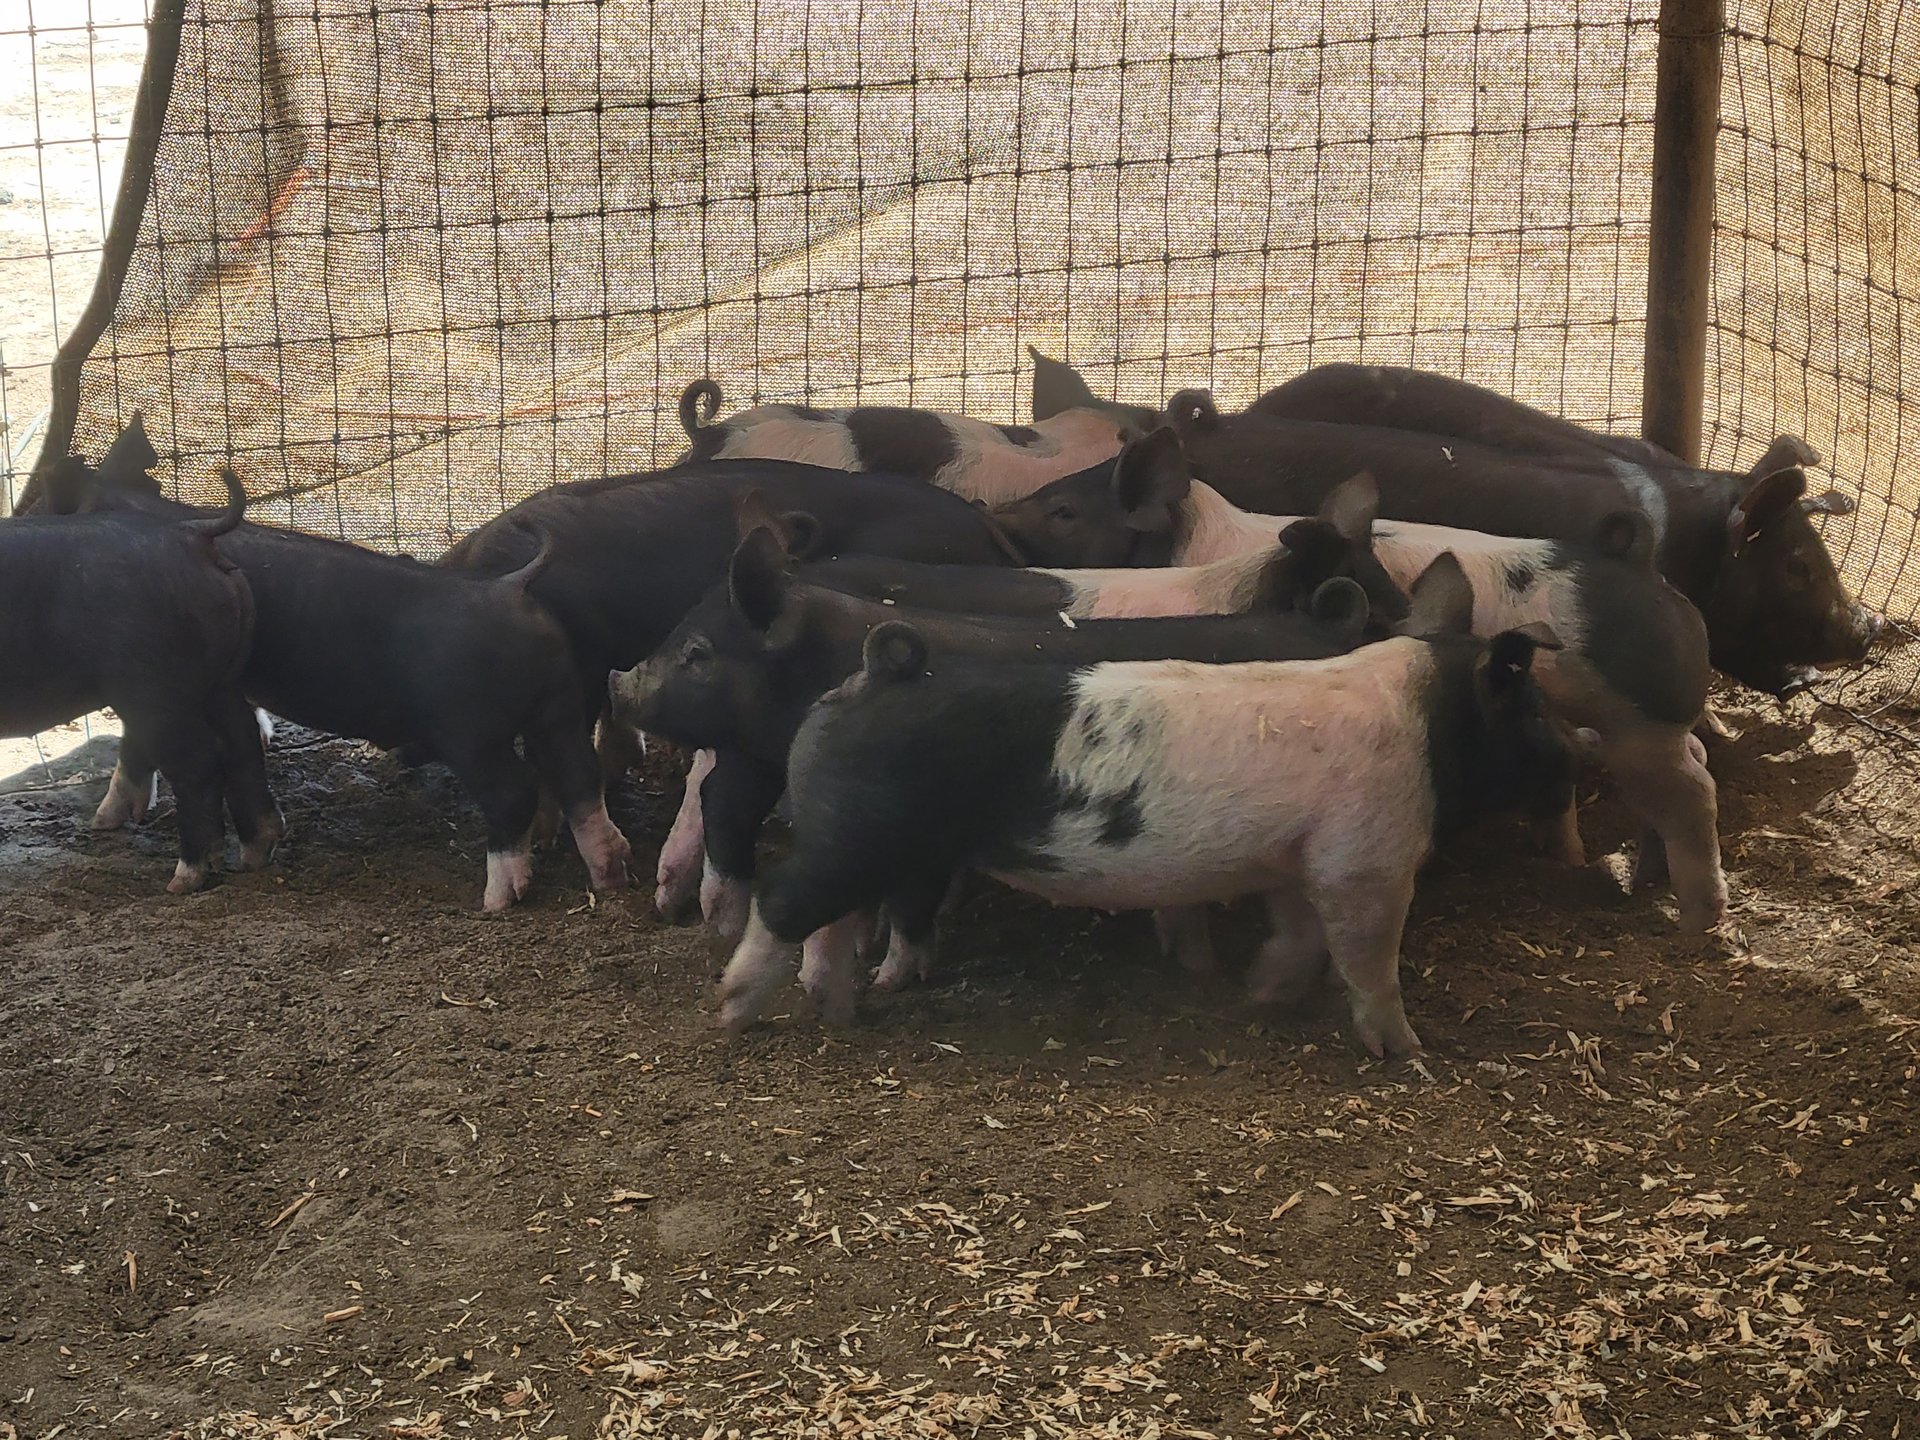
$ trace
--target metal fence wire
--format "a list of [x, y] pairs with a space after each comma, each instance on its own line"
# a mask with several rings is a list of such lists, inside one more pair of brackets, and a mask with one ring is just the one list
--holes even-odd
[[[155, 0], [150, 80], [178, 35], [163, 117], [129, 147], [129, 175], [151, 166], [125, 252], [102, 267], [102, 333], [81, 370], [72, 448], [96, 454], [135, 408], [143, 411], [172, 484], [203, 496], [222, 462], [243, 474], [262, 518], [429, 554], [523, 495], [555, 481], [663, 464], [681, 445], [671, 404], [688, 380], [710, 374], [733, 400], [908, 403], [1023, 419], [1028, 343], [1070, 358], [1121, 398], [1150, 402], [1197, 383], [1236, 403], [1316, 362], [1358, 358], [1442, 369], [1596, 426], [1631, 431], [1640, 424], [1659, 0], [1425, 0], [1395, 4], [1232, 7], [1219, 0], [746, 0]], [[1920, 612], [1913, 451], [1920, 404], [1901, 371], [1920, 374], [1920, 9], [1910, 0], [1727, 0], [1706, 385], [1707, 458], [1749, 464], [1779, 430], [1806, 434], [1862, 506], [1827, 532], [1849, 580], [1899, 621]], [[6, 0], [42, 27], [106, 0]], [[9, 419], [28, 408], [44, 377], [12, 368], [0, 380]], [[8, 439], [9, 494], [29, 461]]]

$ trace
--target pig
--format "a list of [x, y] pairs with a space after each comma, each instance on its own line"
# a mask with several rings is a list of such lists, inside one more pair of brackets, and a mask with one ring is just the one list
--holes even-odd
[[990, 505], [1025, 495], [1047, 483], [1113, 457], [1121, 446], [1120, 423], [1099, 409], [1067, 410], [1030, 426], [993, 424], [966, 416], [908, 407], [869, 406], [824, 410], [793, 404], [763, 404], [715, 423], [721, 392], [711, 379], [701, 379], [686, 387], [678, 411], [692, 445], [681, 463], [745, 458], [795, 461], [843, 470], [907, 475]]
[[1669, 451], [1642, 439], [1592, 430], [1455, 377], [1403, 367], [1334, 363], [1316, 367], [1259, 395], [1246, 412], [1281, 419], [1381, 427], [1465, 440], [1499, 451], [1540, 456], [1598, 452], [1644, 467], [1678, 467], [1683, 463]]
[[[232, 811], [246, 869], [265, 865], [285, 826], [268, 787], [261, 746], [237, 681], [255, 629], [255, 604], [246, 579], [219, 555], [215, 542], [241, 523], [246, 496], [237, 484], [228, 484], [229, 504], [217, 517], [183, 508], [165, 517], [32, 515], [0, 522], [0, 696], [0, 734], [27, 735], [109, 705], [123, 722], [124, 743], [146, 754], [174, 788], [178, 814], [179, 858], [167, 890], [184, 894], [202, 888], [223, 833], [222, 794]], [[111, 830], [144, 813], [151, 780], [134, 792], [118, 774], [95, 815], [95, 828]], [[67, 459], [49, 468], [46, 484], [70, 485], [85, 462]]]
[[583, 699], [599, 714], [608, 670], [630, 668], [654, 650], [693, 605], [724, 575], [739, 536], [738, 507], [749, 502], [775, 513], [805, 515], [806, 534], [800, 540], [808, 555], [877, 554], [935, 563], [1008, 566], [1022, 562], [985, 510], [937, 487], [894, 476], [857, 474], [782, 461], [713, 461], [662, 472], [557, 485], [527, 498], [462, 539], [439, 560], [441, 567], [494, 572], [524, 564], [532, 551], [529, 527], [553, 540], [553, 560], [533, 578], [529, 591], [564, 627], [579, 669]]
[[1381, 481], [1383, 514], [1393, 518], [1466, 527], [1494, 533], [1577, 540], [1600, 516], [1628, 505], [1643, 511], [1653, 526], [1658, 566], [1706, 616], [1716, 668], [1753, 689], [1784, 699], [1809, 684], [1821, 669], [1863, 662], [1885, 620], [1851, 600], [1808, 515], [1846, 512], [1853, 504], [1835, 490], [1809, 499], [1804, 465], [1816, 459], [1802, 441], [1782, 436], [1747, 476], [1630, 459], [1601, 444], [1547, 455], [1527, 455], [1397, 429], [1283, 419], [1257, 413], [1220, 417], [1206, 392], [1181, 392], [1169, 405], [1197, 475], [1248, 508], [1284, 511], [1310, 506], [1357, 463], [1367, 465]]
[[[780, 536], [764, 525], [745, 536], [730, 563], [728, 579], [697, 606], [647, 662], [608, 677], [615, 719], [634, 728], [718, 754], [701, 796], [709, 867], [702, 903], [722, 940], [734, 942], [743, 927], [758, 830], [785, 788], [787, 750], [805, 712], [820, 695], [858, 669], [863, 639], [872, 628], [902, 613], [898, 607], [796, 579]], [[1317, 585], [1301, 612], [1283, 606], [1244, 615], [1080, 622], [914, 612], [918, 631], [939, 655], [1017, 663], [1175, 656], [1201, 661], [1311, 657], [1341, 653], [1362, 641], [1367, 621], [1366, 593], [1350, 578], [1332, 577]]]
[[[1660, 844], [1643, 844], [1639, 884], [1670, 874], [1685, 929], [1707, 931], [1725, 919], [1726, 891], [1717, 835], [1717, 793], [1692, 730], [1701, 717], [1711, 676], [1708, 637], [1700, 613], [1653, 568], [1653, 529], [1639, 510], [1623, 509], [1598, 517], [1586, 543], [1501, 537], [1437, 526], [1381, 521], [1374, 526], [1373, 551], [1390, 576], [1406, 585], [1438, 554], [1449, 550], [1461, 561], [1474, 591], [1476, 632], [1484, 636], [1531, 622], [1549, 623], [1566, 645], [1535, 666], [1540, 687], [1568, 726], [1595, 731], [1598, 759], [1613, 775], [1626, 802], [1659, 837]], [[1189, 473], [1178, 435], [1166, 426], [1124, 450], [1109, 484], [1074, 476], [995, 512], [1013, 542], [1042, 565], [1152, 565], [1164, 553], [1175, 565], [1204, 565], [1259, 551], [1291, 518], [1243, 511]], [[1569, 813], [1558, 849], [1571, 856], [1578, 847]]]
[[[501, 912], [525, 896], [531, 883], [531, 831], [542, 781], [557, 798], [596, 889], [626, 885], [629, 845], [606, 811], [577, 672], [563, 627], [527, 592], [554, 555], [551, 538], [533, 536], [535, 554], [506, 574], [468, 574], [272, 526], [243, 523], [220, 538], [221, 555], [247, 580], [257, 610], [253, 642], [238, 683], [249, 699], [272, 713], [313, 729], [411, 752], [446, 764], [481, 809], [488, 825], [484, 909]], [[169, 517], [184, 508], [136, 482], [116, 462], [64, 503]], [[156, 756], [129, 738], [116, 769], [115, 791], [135, 793]]]
[[[1590, 431], [1468, 384], [1425, 372], [1328, 365], [1270, 391], [1243, 414], [1221, 416], [1207, 391], [1180, 391], [1166, 412], [1180, 430], [1196, 475], [1247, 509], [1276, 512], [1305, 511], [1356, 469], [1370, 469], [1379, 480], [1385, 517], [1509, 535], [1583, 542], [1604, 516], [1626, 505], [1642, 510], [1652, 524], [1661, 572], [1698, 606], [1706, 619], [1716, 669], [1751, 688], [1784, 700], [1813, 682], [1821, 670], [1863, 663], [1886, 621], [1851, 598], [1809, 516], [1848, 513], [1854, 502], [1835, 489], [1810, 497], [1804, 468], [1819, 461], [1803, 440], [1782, 435], [1747, 474], [1694, 469], [1649, 443]], [[1049, 403], [1076, 392], [1064, 377], [1050, 380]], [[1045, 410], [1036, 369], [1035, 415]], [[1112, 415], [1138, 407], [1109, 406]]]
[[1406, 617], [1407, 596], [1372, 554], [1372, 527], [1378, 503], [1372, 478], [1362, 472], [1327, 495], [1314, 519], [1297, 521], [1280, 532], [1276, 546], [1200, 566], [1155, 568], [1028, 568], [1007, 570], [925, 565], [870, 556], [850, 556], [810, 563], [802, 571], [803, 579], [909, 607], [980, 614], [1099, 619], [1238, 613], [1251, 608], [1296, 608], [1325, 580], [1343, 575], [1355, 580], [1365, 592], [1373, 621], [1385, 628]]
[[[872, 556], [848, 556], [808, 563], [801, 575], [809, 581], [909, 607], [1039, 619], [1132, 618], [1302, 608], [1321, 583], [1342, 574], [1356, 579], [1366, 594], [1371, 620], [1382, 628], [1405, 617], [1407, 598], [1370, 553], [1372, 514], [1358, 486], [1349, 485], [1331, 495], [1316, 518], [1290, 526], [1277, 546], [1254, 564], [1242, 556], [1216, 566], [1192, 569], [1054, 572], [919, 563]], [[710, 752], [701, 751], [689, 773], [682, 805], [659, 858], [655, 903], [661, 914], [676, 919], [690, 906], [701, 878], [703, 788], [715, 762]], [[743, 805], [753, 814], [771, 802], [780, 782], [770, 775], [757, 785], [736, 757], [716, 786], [723, 806]], [[804, 546], [814, 523], [805, 515], [776, 516], [756, 499], [741, 506], [742, 533], [760, 524], [783, 536], [790, 551]], [[702, 905], [709, 918], [725, 890], [715, 872], [709, 872]], [[744, 891], [733, 888], [743, 911]]]
[[1144, 433], [1163, 423], [1164, 415], [1160, 408], [1113, 401], [1095, 395], [1083, 377], [1069, 364], [1047, 356], [1030, 344], [1027, 348], [1034, 367], [1031, 388], [1031, 410], [1036, 423], [1075, 409], [1100, 411], [1128, 431]]
[[973, 868], [1054, 903], [1117, 909], [1192, 907], [1260, 893], [1286, 922], [1254, 964], [1257, 997], [1281, 998], [1312, 975], [1324, 953], [1347, 988], [1357, 1038], [1374, 1055], [1410, 1056], [1421, 1048], [1399, 996], [1398, 954], [1417, 872], [1438, 839], [1485, 811], [1561, 812], [1571, 797], [1573, 764], [1529, 674], [1545, 630], [1507, 630], [1484, 642], [1465, 632], [1471, 597], [1444, 560], [1423, 590], [1451, 589], [1448, 623], [1320, 661], [1207, 665], [1178, 660], [1010, 665], [942, 659], [913, 623], [886, 622], [866, 637], [861, 670], [814, 705], [795, 738], [790, 759], [793, 845], [756, 883], [747, 930], [721, 978], [721, 1024], [737, 1032], [765, 1015], [789, 973], [793, 947], [809, 945], [801, 977], [825, 1018], [844, 1019], [852, 1005], [852, 953], [866, 913], [884, 903], [897, 932], [922, 940], [953, 873]]
[[[530, 523], [557, 540], [555, 560], [534, 583], [532, 593], [564, 626], [579, 667], [582, 701], [589, 716], [602, 716], [607, 671], [635, 665], [660, 643], [688, 609], [723, 575], [740, 530], [736, 512], [745, 502], [807, 517], [804, 545], [813, 554], [872, 553], [934, 563], [1006, 567], [1021, 561], [982, 509], [947, 491], [900, 476], [857, 474], [788, 462], [735, 460], [689, 463], [671, 471], [558, 485], [530, 497], [461, 540], [438, 562], [445, 567], [496, 570], [524, 562], [529, 545], [520, 527]], [[656, 901], [669, 917], [685, 906], [699, 877], [697, 840], [689, 847], [685, 825], [679, 823], [656, 863]], [[602, 755], [608, 772], [623, 770], [633, 751], [621, 726], [601, 725]], [[697, 793], [683, 808], [697, 813]]]

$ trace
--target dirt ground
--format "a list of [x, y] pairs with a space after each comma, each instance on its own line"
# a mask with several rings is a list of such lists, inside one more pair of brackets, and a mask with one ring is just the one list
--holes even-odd
[[[1194, 981], [1155, 958], [1144, 919], [1055, 911], [982, 887], [948, 925], [936, 984], [869, 1004], [855, 1029], [827, 1031], [803, 1010], [735, 1040], [712, 1027], [711, 960], [698, 934], [653, 919], [643, 893], [590, 904], [577, 857], [549, 854], [523, 910], [484, 919], [480, 827], [444, 775], [299, 734], [278, 741], [271, 768], [294, 831], [275, 867], [182, 900], [163, 895], [172, 831], [164, 817], [129, 837], [87, 833], [108, 741], [0, 787], [0, 1436], [456, 1437], [1077, 1436], [1899, 1436], [1920, 1429], [1920, 1132], [1915, 1118], [1920, 1016], [1913, 762], [1802, 713], [1732, 712], [1745, 734], [1716, 757], [1737, 916], [1726, 941], [1690, 944], [1656, 904], [1617, 893], [1629, 822], [1604, 798], [1585, 812], [1594, 865], [1574, 873], [1525, 856], [1498, 825], [1436, 862], [1419, 898], [1403, 967], [1410, 1013], [1431, 1048], [1419, 1063], [1368, 1062], [1331, 997], [1297, 1017], [1249, 1012], [1230, 977]], [[649, 859], [677, 797], [666, 766], [622, 788], [616, 813]], [[1221, 928], [1229, 972], [1251, 943], [1251, 915]]]

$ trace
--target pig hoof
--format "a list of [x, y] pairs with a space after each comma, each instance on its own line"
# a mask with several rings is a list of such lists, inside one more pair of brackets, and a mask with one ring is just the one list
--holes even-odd
[[1304, 1009], [1318, 988], [1319, 975], [1311, 974], [1270, 981], [1251, 987], [1248, 994], [1249, 1002], [1256, 1006], [1288, 1011]]
[[1716, 899], [1703, 904], [1684, 904], [1680, 907], [1679, 924], [1681, 931], [1692, 934], [1704, 934], [1716, 930], [1727, 919], [1727, 899], [1722, 895]]
[[891, 993], [902, 989], [910, 984], [918, 972], [918, 968], [907, 958], [891, 953], [874, 974], [869, 987], [876, 992]]
[[149, 792], [144, 788], [137, 788], [123, 782], [117, 772], [107, 792], [97, 808], [92, 823], [92, 828], [99, 831], [117, 830], [129, 823], [137, 824], [144, 820], [149, 808]]
[[561, 816], [557, 805], [543, 804], [536, 812], [530, 831], [530, 841], [536, 849], [550, 849], [557, 840], [561, 824]]
[[628, 863], [631, 851], [624, 842], [617, 848], [610, 847], [600, 858], [599, 863], [589, 866], [592, 887], [597, 890], [625, 888], [633, 882]]
[[834, 1028], [847, 1028], [854, 1023], [856, 1012], [856, 997], [851, 987], [835, 986], [805, 987], [821, 1022]]
[[205, 886], [209, 869], [205, 864], [191, 865], [184, 860], [177, 862], [175, 873], [166, 886], [169, 893], [179, 895], [197, 892]]
[[762, 993], [749, 991], [731, 992], [723, 991], [721, 1008], [717, 1023], [723, 1030], [736, 1035], [751, 1027], [762, 1018], [769, 998]]
[[684, 925], [694, 923], [699, 917], [695, 896], [682, 888], [662, 884], [657, 887], [654, 898], [654, 907], [661, 917], [671, 924]]
[[655, 907], [663, 917], [676, 924], [688, 923], [697, 915], [701, 876], [698, 868], [691, 864], [671, 862], [663, 858], [656, 870]]
[[525, 852], [489, 853], [487, 859], [488, 876], [483, 904], [486, 911], [496, 913], [504, 911], [523, 898], [530, 888], [532, 871], [531, 856]]
[[286, 828], [283, 816], [276, 812], [262, 819], [258, 825], [254, 838], [243, 843], [241, 849], [241, 868], [247, 870], [263, 869], [269, 862], [278, 845], [285, 838]]
[[1361, 999], [1354, 1006], [1354, 1021], [1358, 1037], [1367, 1050], [1377, 1058], [1402, 1058], [1420, 1053], [1424, 1047], [1407, 1020], [1399, 1002], [1371, 1002]]

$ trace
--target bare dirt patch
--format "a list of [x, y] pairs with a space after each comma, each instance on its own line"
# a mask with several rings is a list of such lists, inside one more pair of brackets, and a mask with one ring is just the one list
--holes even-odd
[[[162, 895], [172, 829], [163, 819], [128, 839], [84, 832], [100, 778], [0, 798], [0, 1434], [148, 1436], [796, 1436], [1895, 1435], [1916, 1413], [1917, 1182], [1915, 897], [1910, 775], [1843, 732], [1753, 712], [1720, 766], [1739, 938], [1693, 947], [1649, 904], [1617, 896], [1618, 854], [1580, 874], [1521, 858], [1499, 829], [1436, 864], [1420, 895], [1405, 966], [1409, 1011], [1432, 1049], [1420, 1065], [1374, 1065], [1352, 1048], [1336, 1001], [1288, 1018], [1248, 1012], [1230, 979], [1196, 983], [1157, 960], [1144, 919], [1052, 911], [982, 887], [948, 930], [938, 984], [869, 1005], [859, 1027], [830, 1032], [802, 1013], [735, 1041], [712, 1030], [707, 947], [629, 900], [589, 904], [576, 857], [546, 856], [529, 906], [502, 921], [480, 916], [481, 831], [442, 774], [295, 735], [272, 766], [295, 831], [281, 864], [180, 901]], [[657, 839], [675, 798], [665, 770], [623, 790], [618, 818]], [[1605, 801], [1586, 814], [1595, 852], [1627, 838], [1627, 820]], [[1223, 954], [1245, 951], [1252, 915], [1223, 928]]]

